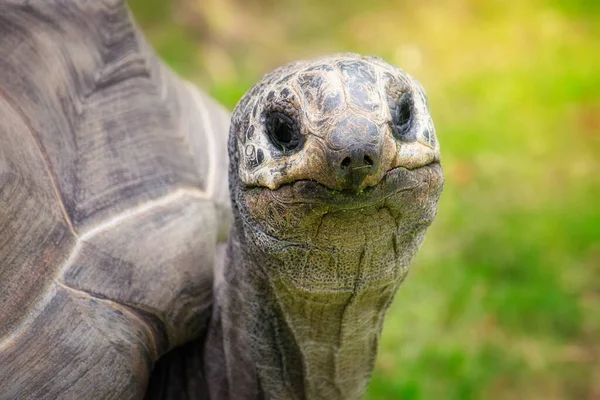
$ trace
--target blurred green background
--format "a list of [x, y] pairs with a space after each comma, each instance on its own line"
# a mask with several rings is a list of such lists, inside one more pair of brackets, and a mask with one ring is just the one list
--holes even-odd
[[353, 51], [381, 56], [417, 77], [427, 90], [441, 145], [447, 180], [438, 215], [422, 249], [387, 318], [376, 369], [366, 398], [372, 399], [600, 399], [600, 0], [546, 0], [514, 1], [453, 0], [449, 1], [321, 0], [129, 0], [135, 15], [159, 54], [179, 73], [195, 82], [229, 108], [265, 73], [284, 62], [340, 51]]

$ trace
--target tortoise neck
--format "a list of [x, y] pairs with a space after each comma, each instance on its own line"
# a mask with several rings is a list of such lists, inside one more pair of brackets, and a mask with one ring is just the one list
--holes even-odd
[[[268, 240], [238, 223], [231, 233], [222, 273], [218, 278], [215, 290], [215, 307], [206, 347], [205, 366], [211, 399], [285, 398], [290, 399], [358, 399], [362, 397], [373, 369], [384, 316], [402, 279], [390, 279], [378, 285], [358, 285], [351, 290], [316, 292], [296, 286], [271, 271], [276, 268], [289, 270], [290, 266], [272, 257], [273, 247], [266, 244]], [[370, 267], [361, 264], [378, 262], [369, 252], [368, 246], [350, 250], [343, 255], [346, 260], [355, 260], [357, 270]], [[304, 259], [302, 267], [315, 271], [323, 269], [318, 260], [307, 263]]]

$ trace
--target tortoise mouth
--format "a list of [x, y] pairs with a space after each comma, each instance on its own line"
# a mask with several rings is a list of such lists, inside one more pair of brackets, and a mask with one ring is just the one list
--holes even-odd
[[358, 209], [375, 206], [398, 193], [411, 190], [438, 191], [443, 184], [444, 179], [441, 165], [437, 159], [430, 163], [412, 170], [405, 167], [396, 167], [387, 171], [377, 185], [367, 187], [358, 191], [348, 189], [338, 190], [333, 189], [313, 180], [300, 180], [282, 185], [276, 189], [270, 189], [264, 186], [253, 186], [243, 189], [248, 192], [267, 191], [276, 202], [287, 205], [302, 205], [327, 206], [329, 212]]

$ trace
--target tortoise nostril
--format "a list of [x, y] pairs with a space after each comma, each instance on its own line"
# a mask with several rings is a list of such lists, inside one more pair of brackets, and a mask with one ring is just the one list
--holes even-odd
[[341, 161], [340, 165], [341, 169], [346, 170], [347, 168], [352, 166], [352, 170], [360, 169], [364, 169], [374, 166], [374, 161], [370, 155], [366, 155], [362, 156], [362, 161], [362, 164], [356, 163], [352, 160], [360, 160], [361, 156], [356, 155], [358, 156], [354, 157], [348, 156]]
[[344, 169], [351, 165], [351, 159], [350, 157], [346, 157], [342, 160], [341, 165], [342, 169]]

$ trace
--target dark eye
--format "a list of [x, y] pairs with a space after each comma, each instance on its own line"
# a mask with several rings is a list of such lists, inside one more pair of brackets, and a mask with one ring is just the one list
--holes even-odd
[[267, 114], [266, 123], [266, 128], [270, 139], [276, 146], [284, 151], [289, 151], [298, 147], [301, 141], [301, 136], [297, 125], [293, 119], [283, 113], [275, 112]]
[[408, 141], [415, 140], [416, 136], [411, 131], [413, 108], [413, 103], [412, 96], [408, 93], [403, 93], [391, 111], [392, 121], [392, 129], [394, 134], [399, 140]]

